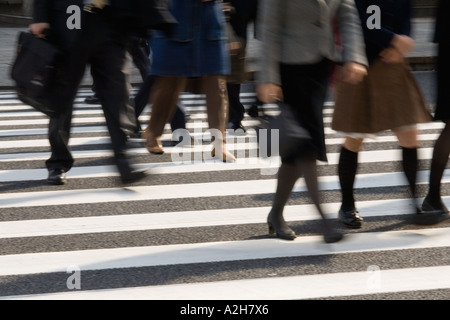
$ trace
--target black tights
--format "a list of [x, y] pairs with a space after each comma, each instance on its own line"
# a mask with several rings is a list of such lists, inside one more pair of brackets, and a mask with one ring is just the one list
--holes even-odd
[[326, 230], [327, 232], [330, 228], [320, 204], [320, 197], [319, 193], [317, 172], [316, 153], [311, 151], [312, 152], [305, 152], [301, 158], [294, 161], [296, 162], [283, 162], [279, 169], [278, 174], [277, 187], [273, 204], [270, 214], [275, 219], [277, 224], [283, 229], [288, 228], [283, 217], [283, 210], [290, 197], [292, 191], [297, 180], [303, 176], [309, 193], [309, 195], [320, 215], [324, 219]]
[[445, 169], [447, 164], [450, 153], [450, 119], [446, 123], [445, 127], [436, 141], [434, 148], [432, 161], [431, 165], [429, 185], [429, 189], [427, 197], [428, 202], [433, 205], [439, 205], [441, 200], [441, 180]]
[[[342, 203], [341, 207], [343, 211], [349, 211], [355, 208], [354, 192], [353, 191], [355, 178], [358, 167], [358, 153], [351, 151], [342, 146], [338, 167], [338, 174], [341, 187], [342, 197]], [[402, 147], [402, 164], [404, 172], [408, 182], [412, 198], [415, 199], [416, 195], [416, 186], [417, 164], [418, 159], [417, 156], [417, 148], [408, 148]]]

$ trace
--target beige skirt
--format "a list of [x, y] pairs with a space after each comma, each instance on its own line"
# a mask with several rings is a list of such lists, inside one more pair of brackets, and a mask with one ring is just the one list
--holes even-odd
[[335, 91], [335, 105], [332, 123], [332, 129], [339, 132], [362, 134], [373, 134], [379, 132], [432, 121], [432, 117], [427, 107], [420, 88], [406, 63], [387, 65], [378, 58], [370, 66], [368, 74], [361, 83], [354, 85], [340, 81], [341, 77], [338, 75]]

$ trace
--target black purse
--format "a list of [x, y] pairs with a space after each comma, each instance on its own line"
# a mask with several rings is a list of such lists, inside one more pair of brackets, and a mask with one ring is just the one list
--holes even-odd
[[60, 50], [47, 40], [38, 38], [28, 32], [20, 32], [17, 41], [17, 53], [11, 69], [11, 78], [15, 81], [18, 98], [24, 103], [49, 116], [57, 114], [57, 110], [51, 110], [51, 103], [52, 91], [54, 87], [58, 61], [61, 55]]
[[283, 103], [277, 103], [281, 113], [275, 117], [267, 116], [260, 119], [260, 125], [256, 127], [256, 131], [260, 157], [265, 158], [279, 155], [283, 158], [288, 157], [303, 149], [311, 139], [311, 135], [309, 134], [308, 130], [303, 127], [291, 106]]

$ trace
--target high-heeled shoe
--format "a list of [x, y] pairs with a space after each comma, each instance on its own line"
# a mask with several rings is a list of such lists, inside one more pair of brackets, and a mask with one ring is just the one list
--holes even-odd
[[150, 133], [147, 126], [147, 128], [142, 132], [142, 139], [146, 140], [146, 148], [150, 153], [155, 154], [163, 154], [164, 152], [164, 148], [163, 150], [162, 145], [158, 138], [157, 138]]
[[[229, 162], [235, 162], [236, 160], [236, 159], [233, 154], [232, 154], [224, 148], [222, 152], [222, 155], [218, 155], [218, 157], [222, 159], [222, 161], [226, 163]], [[214, 147], [211, 152], [211, 156], [214, 157], [216, 157], [216, 152]]]
[[274, 235], [274, 234], [279, 238], [287, 240], [293, 240], [297, 237], [294, 231], [287, 226], [284, 220], [280, 221], [281, 222], [276, 221], [270, 213], [267, 219], [267, 220], [269, 231], [269, 235]]

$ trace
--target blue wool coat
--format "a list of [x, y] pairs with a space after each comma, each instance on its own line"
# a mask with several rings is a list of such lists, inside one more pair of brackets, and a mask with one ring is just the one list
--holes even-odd
[[169, 6], [169, 10], [179, 23], [168, 34], [156, 30], [151, 39], [151, 45], [153, 64], [149, 74], [159, 76], [177, 76], [196, 77], [210, 75], [228, 75], [230, 71], [230, 58], [227, 44], [226, 23], [220, 3], [215, 1], [205, 2], [198, 0], [172, 0]]

